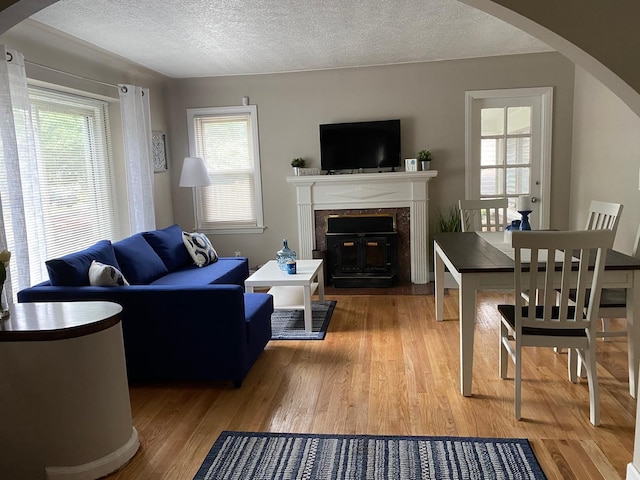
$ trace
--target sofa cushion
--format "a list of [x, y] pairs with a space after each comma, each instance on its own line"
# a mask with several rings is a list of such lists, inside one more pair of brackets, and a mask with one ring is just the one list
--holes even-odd
[[201, 233], [196, 232], [192, 233], [184, 232], [182, 234], [183, 241], [186, 248], [195, 263], [198, 267], [202, 267], [218, 261], [218, 257], [217, 253], [206, 235]]
[[113, 244], [113, 248], [122, 273], [131, 285], [143, 285], [148, 284], [160, 277], [167, 274], [168, 270], [162, 260], [140, 233], [139, 233]]
[[93, 260], [119, 268], [112, 244], [109, 240], [101, 240], [96, 243], [87, 249], [69, 254], [59, 258], [49, 260], [45, 262], [49, 275], [51, 285], [56, 286], [85, 286], [89, 285], [89, 268]]
[[179, 225], [176, 224], [162, 229], [145, 232], [141, 234], [162, 260], [169, 271], [173, 271], [192, 263], [192, 259], [182, 239], [182, 230]]
[[94, 260], [90, 265], [88, 274], [89, 278], [89, 284], [92, 286], [128, 286], [129, 284], [120, 271], [116, 267], [98, 262]]
[[247, 257], [222, 257], [216, 262], [200, 268], [193, 265], [169, 273], [153, 282], [153, 285], [169, 285], [186, 286], [184, 285], [198, 286], [212, 284], [230, 284], [244, 286], [244, 280], [249, 276], [248, 263]]

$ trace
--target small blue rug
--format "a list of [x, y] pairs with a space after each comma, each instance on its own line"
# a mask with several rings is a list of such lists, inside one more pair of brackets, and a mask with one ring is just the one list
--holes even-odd
[[546, 480], [527, 439], [515, 439], [451, 437], [340, 435], [235, 432], [224, 431], [216, 441], [193, 480], [268, 480], [290, 479], [309, 480], [443, 480], [447, 479], [470, 480]]
[[326, 300], [321, 302], [317, 301], [312, 302], [312, 332], [306, 332], [304, 325], [304, 314], [303, 310], [278, 310], [274, 311], [271, 318], [272, 332], [271, 340], [324, 340], [326, 332], [336, 304], [336, 300]]

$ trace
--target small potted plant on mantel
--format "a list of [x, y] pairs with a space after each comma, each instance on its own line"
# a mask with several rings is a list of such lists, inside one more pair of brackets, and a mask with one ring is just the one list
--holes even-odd
[[425, 149], [418, 152], [417, 156], [417, 160], [420, 162], [421, 170], [425, 171], [430, 169], [430, 163], [432, 159], [432, 155], [430, 151]]
[[306, 162], [304, 158], [298, 157], [299, 158], [295, 158], [291, 161], [291, 165], [293, 168], [293, 172], [295, 176], [298, 176], [300, 172], [299, 171], [300, 168], [304, 168], [306, 164]]

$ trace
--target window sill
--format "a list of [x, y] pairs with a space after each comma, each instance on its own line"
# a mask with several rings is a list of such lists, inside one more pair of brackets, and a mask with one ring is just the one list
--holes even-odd
[[201, 227], [201, 232], [207, 234], [205, 233], [218, 234], [256, 234], [263, 233], [266, 228], [265, 226], [258, 226], [256, 227], [237, 227], [215, 228], [211, 228]]

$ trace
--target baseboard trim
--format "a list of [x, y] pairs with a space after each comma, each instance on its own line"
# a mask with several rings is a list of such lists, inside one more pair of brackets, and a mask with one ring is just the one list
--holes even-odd
[[629, 463], [627, 466], [627, 471], [626, 480], [640, 480], [640, 471], [632, 464], [634, 463]]
[[105, 476], [116, 471], [126, 464], [134, 455], [137, 451], [140, 445], [137, 430], [132, 426], [132, 433], [130, 438], [124, 445], [113, 452], [103, 457], [88, 463], [76, 466], [54, 467], [45, 467], [48, 480], [94, 480]]

